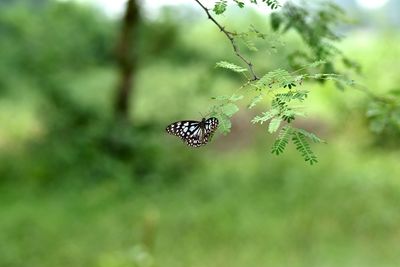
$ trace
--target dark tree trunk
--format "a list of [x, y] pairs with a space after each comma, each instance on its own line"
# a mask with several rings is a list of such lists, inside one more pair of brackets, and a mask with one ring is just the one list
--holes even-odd
[[133, 92], [133, 86], [135, 78], [135, 74], [137, 65], [137, 44], [135, 43], [137, 32], [137, 30], [140, 18], [139, 7], [137, 0], [128, 0], [126, 10], [122, 23], [120, 37], [116, 49], [116, 57], [120, 73], [120, 80], [117, 89], [114, 109], [117, 117], [124, 118], [128, 118], [129, 108], [129, 99]]

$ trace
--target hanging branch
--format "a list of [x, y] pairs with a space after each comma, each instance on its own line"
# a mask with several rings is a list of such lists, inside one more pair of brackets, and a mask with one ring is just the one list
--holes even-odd
[[230, 32], [228, 31], [212, 17], [209, 11], [209, 9], [204, 6], [199, 0], [195, 0], [201, 7], [206, 13], [208, 17], [227, 37], [231, 43], [231, 44], [236, 55], [237, 56], [246, 64], [248, 69], [252, 76], [252, 77], [251, 81], [255, 81], [260, 79], [259, 78], [254, 71], [252, 62], [245, 58], [241, 53], [234, 39], [235, 33]]
[[[286, 5], [282, 11], [271, 17], [272, 28], [280, 35], [284, 34], [278, 28], [294, 28], [303, 37], [303, 41], [309, 45], [314, 51], [315, 57], [303, 56], [308, 62], [300, 67], [292, 62], [296, 70], [292, 71], [280, 68], [268, 72], [258, 77], [254, 70], [251, 62], [242, 55], [236, 42], [238, 37], [248, 36], [247, 33], [237, 33], [226, 30], [211, 14], [211, 10], [205, 7], [199, 0], [195, 0], [200, 7], [205, 11], [208, 17], [225, 35], [229, 40], [237, 57], [246, 64], [246, 68], [226, 61], [219, 61], [215, 66], [241, 74], [248, 71], [251, 75], [242, 87], [252, 84], [252, 90], [247, 90], [239, 95], [234, 94], [214, 97], [218, 102], [212, 108], [210, 113], [220, 121], [220, 131], [225, 134], [230, 132], [232, 116], [240, 110], [236, 102], [244, 98], [246, 94], [256, 94], [248, 105], [249, 109], [254, 107], [266, 97], [270, 97], [270, 105], [267, 110], [253, 118], [251, 122], [260, 124], [267, 123], [268, 132], [277, 136], [271, 152], [277, 155], [283, 153], [289, 142], [293, 143], [305, 161], [312, 165], [317, 163], [318, 159], [311, 149], [311, 143], [325, 143], [312, 132], [292, 126], [296, 118], [305, 116], [299, 103], [303, 103], [309, 94], [308, 90], [297, 88], [301, 86], [304, 80], [313, 80], [318, 81], [331, 80], [342, 86], [355, 86], [354, 82], [345, 76], [335, 72], [334, 64], [332, 60], [333, 55], [343, 55], [333, 44], [340, 39], [330, 29], [341, 21], [340, 16], [341, 12], [339, 8], [334, 5], [330, 5], [326, 8], [322, 7], [314, 12], [309, 12], [307, 7]], [[228, 0], [217, 1], [214, 7], [215, 14], [221, 14], [225, 12]], [[272, 10], [280, 6], [277, 0], [263, 0]], [[256, 33], [256, 37], [265, 39], [265, 35], [252, 27], [249, 33]], [[234, 0], [240, 7], [244, 7], [244, 2]], [[316, 33], [316, 29], [326, 29]], [[329, 14], [322, 18], [320, 14]], [[257, 1], [250, 0], [251, 3], [257, 3]], [[360, 90], [366, 91], [365, 89], [359, 86]], [[304, 21], [310, 21], [310, 23], [301, 23]], [[288, 13], [287, 10], [297, 12]], [[313, 42], [307, 42], [311, 38]], [[321, 66], [325, 65], [320, 72]]]

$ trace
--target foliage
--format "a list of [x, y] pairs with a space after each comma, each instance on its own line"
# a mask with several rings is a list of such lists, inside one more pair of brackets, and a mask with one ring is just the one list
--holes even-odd
[[345, 15], [344, 10], [337, 5], [328, 1], [317, 3], [318, 4], [303, 3], [299, 5], [289, 2], [278, 12], [271, 14], [271, 25], [273, 30], [283, 34], [293, 29], [302, 39], [310, 50], [297, 50], [291, 53], [288, 57], [292, 68], [298, 68], [305, 62], [309, 62], [315, 59], [323, 59], [326, 64], [320, 66], [324, 67], [320, 71], [324, 73], [337, 73], [338, 71], [335, 67], [335, 57], [339, 56], [344, 64], [349, 68], [353, 68], [359, 71], [359, 65], [347, 57], [336, 47], [336, 43], [343, 38], [334, 31], [339, 25], [348, 21]]
[[[151, 120], [152, 124], [115, 121], [111, 108], [117, 76], [114, 69], [113, 54], [116, 26], [116, 21], [109, 19], [92, 7], [71, 2], [47, 1], [23, 1], [2, 3], [5, 7], [0, 9], [0, 31], [5, 38], [0, 39], [0, 52], [3, 62], [0, 66], [0, 92], [2, 96], [2, 118], [17, 125], [22, 124], [13, 113], [20, 114], [22, 106], [32, 118], [32, 128], [20, 134], [24, 138], [20, 141], [10, 134], [10, 139], [4, 138], [5, 126], [0, 132], [1, 146], [10, 147], [10, 153], [2, 147], [0, 170], [1, 182], [23, 182], [29, 185], [47, 186], [68, 181], [72, 183], [95, 183], [111, 178], [113, 173], [123, 174], [133, 180], [161, 180], [165, 179], [178, 180], [186, 170], [177, 166], [185, 166], [184, 161], [194, 156], [189, 154], [186, 158], [173, 158], [169, 161], [156, 159], [164, 156], [167, 151], [154, 133], [159, 133], [165, 122]], [[162, 40], [163, 36], [150, 29], [152, 36], [144, 35], [143, 46], [139, 49], [155, 49], [152, 45]], [[160, 26], [155, 22], [147, 23], [144, 28], [159, 30]], [[4, 107], [3, 103], [18, 107], [12, 112], [8, 112]], [[171, 23], [163, 28], [168, 32], [174, 30]], [[158, 51], [153, 57], [160, 56]]]
[[210, 112], [210, 116], [215, 116], [219, 119], [220, 123], [219, 128], [218, 128], [221, 133], [226, 135], [230, 132], [232, 124], [231, 123], [230, 119], [235, 113], [239, 111], [239, 108], [235, 103], [243, 98], [243, 95], [237, 95], [233, 94], [232, 96], [223, 96], [213, 97], [213, 99], [220, 101], [219, 105], [213, 107], [212, 111]]
[[317, 158], [316, 157], [312, 151], [310, 146], [306, 140], [304, 135], [300, 132], [298, 131], [294, 131], [292, 135], [292, 140], [295, 145], [296, 145], [296, 149], [300, 152], [306, 162], [307, 160], [311, 165], [317, 162]]
[[213, 10], [215, 13], [215, 14], [219, 15], [224, 13], [226, 9], [227, 5], [227, 0], [221, 0], [217, 2], [216, 2]]
[[[290, 136], [295, 144], [297, 149], [306, 161], [312, 164], [317, 162], [317, 158], [312, 151], [307, 139], [317, 143], [324, 142], [314, 134], [302, 129], [297, 129], [290, 126], [298, 117], [304, 117], [303, 107], [296, 105], [299, 103], [303, 103], [307, 98], [310, 92], [306, 90], [300, 89], [305, 80], [313, 80], [328, 79], [340, 82], [348, 82], [345, 77], [337, 74], [307, 74], [307, 70], [326, 64], [322, 59], [307, 65], [298, 70], [292, 72], [282, 69], [278, 69], [269, 72], [252, 84], [253, 90], [260, 93], [253, 98], [248, 105], [249, 109], [255, 108], [265, 97], [271, 99], [271, 106], [269, 110], [253, 118], [252, 123], [257, 123], [262, 124], [268, 121], [268, 132], [272, 134], [282, 128], [271, 150], [276, 155], [283, 153]], [[214, 99], [221, 100], [225, 100], [225, 103], [213, 107], [212, 114], [218, 117], [223, 121], [221, 131], [226, 134], [230, 130], [231, 124], [226, 121], [240, 109], [232, 103], [241, 100], [244, 96], [237, 98], [233, 95], [232, 97], [214, 97]], [[241, 67], [227, 62], [223, 62], [218, 64], [227, 69], [235, 71]], [[226, 112], [225, 107], [230, 111], [232, 110], [232, 106], [234, 106], [234, 112]], [[303, 70], [304, 74], [298, 74]]]
[[[4, 73], [0, 78], [0, 82], [5, 85], [0, 88], [1, 92], [16, 80], [32, 79], [42, 90], [50, 90], [47, 80], [80, 70], [81, 71], [93, 66], [101, 66], [111, 61], [112, 53], [110, 36], [114, 25], [105, 21], [93, 9], [83, 6], [79, 6], [70, 2], [63, 2], [57, 3], [45, 0], [39, 2], [26, 0], [7, 3], [5, 8], [0, 8], [0, 31], [3, 37], [0, 41], [0, 53], [2, 60], [2, 65], [8, 67], [0, 70]], [[70, 36], [75, 36], [71, 42]], [[32, 90], [38, 87], [34, 86]], [[30, 8], [34, 9], [33, 13]]]
[[289, 142], [290, 137], [292, 134], [292, 127], [288, 126], [286, 126], [281, 129], [278, 137], [272, 147], [271, 152], [277, 155], [282, 154], [285, 149], [287, 145]]
[[376, 135], [379, 144], [385, 144], [390, 146], [397, 147], [399, 143], [398, 142], [398, 137], [400, 134], [400, 90], [396, 89], [391, 91], [383, 97], [374, 97], [369, 103], [367, 107], [366, 115], [368, 120], [370, 130]]
[[[269, 110], [254, 118], [251, 122], [263, 124], [268, 121], [268, 132], [272, 134], [282, 128], [281, 134], [277, 136], [276, 144], [271, 151], [278, 155], [282, 152], [288, 141], [284, 133], [290, 132], [297, 149], [306, 161], [312, 164], [317, 162], [317, 158], [312, 151], [306, 137], [314, 141], [320, 141], [318, 137], [301, 129], [296, 130], [290, 126], [299, 116], [306, 116], [300, 108], [292, 105], [293, 101], [304, 102], [310, 92], [299, 88], [303, 86], [305, 81], [316, 81], [321, 83], [330, 80], [335, 81], [338, 88], [354, 85], [353, 81], [337, 71], [335, 64], [336, 56], [340, 56], [343, 63], [349, 68], [358, 69], [358, 65], [345, 56], [335, 45], [341, 38], [334, 30], [337, 25], [346, 21], [344, 11], [338, 6], [330, 2], [326, 4], [311, 4], [297, 5], [290, 2], [271, 15], [271, 28], [281, 36], [292, 29], [299, 34], [305, 45], [304, 50], [297, 49], [286, 57], [293, 71], [280, 68], [267, 72], [259, 78], [253, 70], [253, 64], [242, 56], [237, 48], [236, 40], [241, 39], [250, 51], [259, 51], [252, 40], [257, 37], [266, 41], [266, 35], [251, 25], [249, 32], [229, 32], [223, 26], [222, 29], [231, 41], [237, 56], [246, 64], [247, 68], [225, 61], [217, 62], [218, 67], [241, 73], [246, 77], [247, 81], [241, 88], [249, 86], [260, 93], [248, 104], [248, 108], [253, 108], [263, 100], [265, 96], [270, 96], [271, 106]], [[230, 99], [226, 102], [212, 108], [211, 114], [220, 118], [222, 122], [221, 132], [226, 133], [230, 130], [231, 124], [226, 121], [239, 109]], [[216, 14], [223, 14], [227, 7], [227, 1], [217, 1], [214, 10]], [[263, 1], [272, 9], [277, 9], [281, 5], [276, 1]], [[243, 7], [245, 3], [236, 1], [239, 6]], [[251, 3], [257, 4], [256, 0]]]
[[[278, 0], [257, 0], [250, 0], [250, 3], [254, 4], [263, 3], [264, 3], [273, 10], [278, 8], [281, 7], [281, 6]], [[213, 11], [218, 15], [222, 14], [226, 11], [227, 5], [227, 0], [220, 0], [215, 3]], [[231, 0], [235, 3], [241, 8], [245, 7], [246, 3], [244, 1], [238, 0]]]
[[225, 61], [221, 61], [216, 64], [216, 68], [217, 67], [223, 68], [231, 70], [235, 72], [246, 72], [247, 70], [248, 69], [239, 66], [232, 63], [230, 63]]

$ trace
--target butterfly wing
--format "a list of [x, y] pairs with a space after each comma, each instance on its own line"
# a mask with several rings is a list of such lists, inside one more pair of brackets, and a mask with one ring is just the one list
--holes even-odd
[[204, 145], [208, 143], [208, 141], [210, 141], [213, 135], [218, 127], [219, 123], [218, 119], [214, 117], [211, 117], [205, 121], [205, 123], [203, 131], [203, 135], [204, 135], [202, 144]]
[[180, 137], [183, 141], [185, 141], [187, 145], [195, 147], [197, 147], [201, 145], [200, 136], [201, 133], [200, 122], [196, 121], [178, 121], [167, 126], [166, 131], [170, 134]]
[[202, 145], [203, 144], [201, 136], [202, 136], [202, 129], [199, 124], [195, 131], [189, 136], [185, 139], [186, 144], [193, 147], [198, 147]]

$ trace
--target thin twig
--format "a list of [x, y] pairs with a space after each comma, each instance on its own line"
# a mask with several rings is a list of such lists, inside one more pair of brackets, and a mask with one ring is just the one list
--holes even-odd
[[234, 51], [236, 55], [237, 56], [245, 63], [252, 76], [252, 77], [251, 81], [255, 81], [260, 79], [259, 78], [254, 71], [252, 62], [245, 58], [241, 53], [235, 41], [234, 37], [236, 34], [232, 32], [228, 31], [212, 17], [209, 11], [209, 9], [204, 6], [199, 0], [195, 0], [201, 7], [206, 13], [208, 17], [227, 37], [231, 43]]

